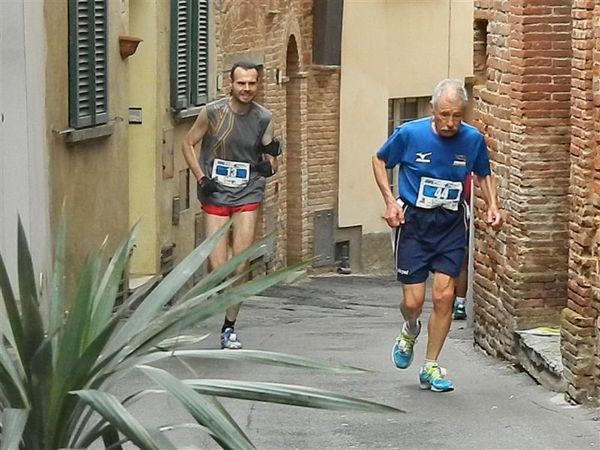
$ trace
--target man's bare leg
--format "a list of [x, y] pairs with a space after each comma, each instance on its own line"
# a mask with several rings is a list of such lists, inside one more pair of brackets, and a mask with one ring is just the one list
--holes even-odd
[[465, 302], [468, 289], [468, 249], [467, 247], [459, 275], [456, 279], [455, 292], [455, 298], [453, 308], [453, 318], [462, 320], [466, 319]]
[[432, 298], [433, 308], [428, 323], [428, 338], [426, 354], [426, 359], [432, 361], [436, 361], [441, 351], [450, 328], [452, 319], [451, 314], [454, 297], [455, 280], [448, 275], [438, 272], [434, 274], [432, 293]]
[[407, 324], [408, 328], [416, 331], [417, 325], [417, 320], [421, 315], [425, 297], [425, 283], [419, 283], [415, 284], [403, 284], [403, 299], [400, 305], [400, 310], [403, 317]]
[[425, 295], [425, 283], [419, 283], [415, 284], [403, 284], [403, 298], [399, 308], [405, 321], [400, 334], [396, 340], [392, 350], [392, 359], [396, 367], [400, 369], [408, 368], [412, 362], [414, 354], [414, 347], [417, 337], [422, 329], [418, 319], [422, 311]]
[[[253, 211], [237, 212], [233, 216], [232, 256], [240, 254], [254, 243], [259, 209]], [[226, 318], [233, 322], [237, 319], [241, 304], [239, 303], [227, 309], [226, 314]], [[236, 270], [236, 274], [243, 273], [248, 267], [248, 262], [238, 266]]]
[[[208, 258], [209, 264], [209, 268], [211, 271], [221, 266], [227, 262], [228, 258], [228, 249], [227, 234], [222, 237], [213, 249]], [[205, 233], [207, 237], [211, 236], [227, 223], [230, 217], [209, 214], [204, 211], [204, 219]]]

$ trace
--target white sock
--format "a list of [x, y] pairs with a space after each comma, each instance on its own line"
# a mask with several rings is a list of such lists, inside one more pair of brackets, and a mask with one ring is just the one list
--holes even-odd
[[456, 301], [459, 305], [460, 304], [464, 305], [466, 301], [466, 298], [464, 297], [456, 297]]
[[410, 322], [406, 321], [404, 323], [402, 329], [402, 334], [412, 337], [416, 337], [420, 332], [420, 327], [417, 319], [416, 321], [415, 319], [414, 326], [411, 326]]

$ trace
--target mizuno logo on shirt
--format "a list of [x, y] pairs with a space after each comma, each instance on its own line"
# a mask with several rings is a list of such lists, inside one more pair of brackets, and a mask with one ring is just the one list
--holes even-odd
[[416, 162], [423, 163], [429, 163], [432, 161], [428, 158], [431, 156], [432, 152], [426, 152], [428, 153], [422, 152], [416, 152]]

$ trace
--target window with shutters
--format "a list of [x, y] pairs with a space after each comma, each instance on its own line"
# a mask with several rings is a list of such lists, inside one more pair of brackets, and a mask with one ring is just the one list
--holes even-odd
[[208, 96], [208, 0], [171, 0], [172, 9], [171, 32], [171, 105], [174, 110], [178, 111], [206, 104]]
[[107, 0], [68, 0], [69, 40], [69, 123], [71, 127], [77, 129], [96, 126], [107, 123], [108, 117], [107, 78]]

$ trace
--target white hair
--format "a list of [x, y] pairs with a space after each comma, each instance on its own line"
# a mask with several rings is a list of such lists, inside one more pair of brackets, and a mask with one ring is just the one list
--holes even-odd
[[468, 96], [465, 88], [464, 87], [463, 82], [457, 79], [444, 79], [438, 83], [434, 89], [431, 102], [433, 107], [435, 108], [443, 94], [447, 94], [458, 97], [465, 105], [468, 103]]

